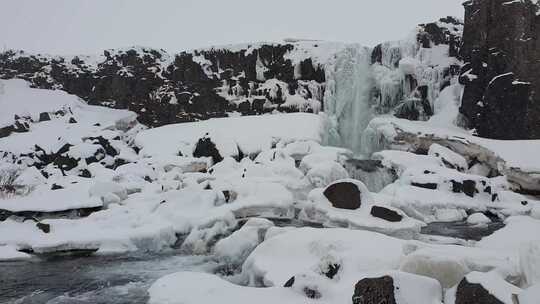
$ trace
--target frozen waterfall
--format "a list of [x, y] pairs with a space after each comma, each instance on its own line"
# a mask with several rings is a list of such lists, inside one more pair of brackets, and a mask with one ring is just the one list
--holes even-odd
[[370, 53], [369, 49], [356, 45], [352, 45], [345, 48], [337, 54], [334, 61], [326, 66], [327, 89], [325, 93], [324, 104], [325, 109], [330, 121], [330, 126], [328, 130], [328, 145], [342, 146], [350, 149], [356, 153], [361, 151], [361, 134], [368, 124], [374, 113], [370, 106], [371, 94], [373, 83], [370, 61]]

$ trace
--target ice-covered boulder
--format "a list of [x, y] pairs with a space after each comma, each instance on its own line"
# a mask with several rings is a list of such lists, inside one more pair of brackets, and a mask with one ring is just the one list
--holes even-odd
[[[304, 295], [295, 292], [291, 289], [282, 287], [262, 288], [258, 288], [235, 285], [217, 276], [209, 274], [193, 272], [180, 272], [165, 276], [157, 280], [149, 289], [149, 304], [186, 304], [219, 303], [251, 304], [255, 302], [262, 304], [270, 304], [281, 303], [288, 304], [305, 303], [312, 304], [319, 303], [320, 300], [309, 299]], [[331, 297], [330, 300], [336, 300]]]
[[342, 165], [334, 161], [327, 161], [318, 164], [314, 166], [307, 172], [306, 176], [307, 178], [313, 186], [318, 188], [327, 186], [336, 181], [349, 178], [348, 173]]
[[328, 185], [323, 192], [324, 195], [330, 202], [335, 208], [354, 210], [360, 208], [362, 203], [362, 200], [369, 196], [369, 192], [363, 183], [358, 181], [350, 180], [339, 180]]
[[128, 196], [126, 188], [117, 183], [107, 182], [96, 182], [88, 189], [90, 197], [97, 197], [103, 202], [103, 206], [106, 207], [111, 204], [118, 204], [125, 200]]
[[274, 225], [271, 221], [259, 218], [251, 218], [237, 231], [225, 238], [220, 240], [215, 244], [214, 251], [215, 254], [218, 258], [223, 259], [230, 263], [234, 264], [243, 262], [256, 246], [260, 244], [264, 239], [267, 229], [274, 226]]
[[407, 217], [404, 212], [396, 208], [392, 207], [388, 204], [389, 197], [383, 195], [379, 196], [369, 192], [365, 186], [360, 181], [349, 179], [337, 181], [325, 188], [316, 188], [309, 193], [307, 202], [301, 202], [297, 204], [300, 211], [298, 218], [309, 222], [320, 223], [328, 227], [346, 227], [352, 229], [363, 229], [400, 237], [408, 239], [414, 237], [420, 230], [422, 224], [418, 221]]
[[476, 304], [480, 303], [491, 304], [511, 304], [515, 303], [513, 299], [521, 292], [521, 289], [507, 282], [497, 274], [492, 272], [488, 273], [472, 272], [462, 279], [458, 285], [448, 290], [445, 295], [445, 303], [454, 304]]
[[469, 167], [466, 159], [462, 156], [449, 149], [438, 144], [432, 144], [429, 149], [428, 154], [429, 155], [439, 158], [447, 167], [463, 172]]
[[482, 213], [473, 213], [475, 214], [471, 214], [467, 219], [467, 223], [474, 225], [483, 225], [493, 222], [487, 216]]
[[391, 222], [400, 222], [403, 218], [403, 216], [398, 212], [394, 210], [385, 207], [373, 205], [371, 208], [370, 214], [375, 217], [377, 217], [385, 220]]
[[402, 304], [413, 303], [434, 304], [438, 304], [442, 303], [442, 290], [441, 286], [437, 281], [427, 277], [407, 273], [397, 272], [391, 272], [378, 277], [367, 277], [362, 279], [356, 283], [352, 300], [352, 304], [377, 303]]
[[[321, 115], [302, 113], [292, 113], [287, 114], [219, 118], [196, 122], [169, 125], [143, 131], [137, 134], [135, 144], [141, 148], [142, 156], [178, 155], [179, 151], [185, 156], [190, 156], [196, 149], [199, 139], [203, 138], [205, 144], [201, 143], [200, 153], [196, 155], [215, 156], [218, 161], [216, 149], [221, 157], [225, 157], [254, 156], [263, 151], [272, 150], [279, 142], [286, 143], [297, 141], [309, 141], [322, 142], [324, 119]], [[214, 153], [209, 153], [211, 146], [208, 137], [215, 146], [211, 149]], [[170, 138], [164, 142], [163, 138]]]
[[449, 254], [437, 254], [429, 250], [417, 250], [412, 253], [407, 255], [401, 262], [400, 270], [406, 272], [437, 279], [444, 288], [449, 288], [455, 286], [470, 270], [467, 264], [463, 258], [459, 256], [453, 256]]
[[[383, 269], [395, 269], [399, 263], [403, 241], [380, 234], [366, 231], [343, 229], [327, 229], [299, 228], [273, 236], [266, 240], [255, 249], [245, 262], [242, 268], [242, 275], [250, 286], [282, 286], [293, 276], [300, 274], [313, 275], [326, 278], [329, 270], [329, 265], [339, 265], [338, 272], [331, 276], [336, 280], [352, 285], [357, 282], [359, 272], [377, 271]], [[287, 250], [276, 250], [276, 248], [287, 248]]]

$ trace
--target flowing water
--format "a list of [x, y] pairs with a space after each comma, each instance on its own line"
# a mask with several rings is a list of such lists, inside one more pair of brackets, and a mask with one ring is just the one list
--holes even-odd
[[146, 303], [148, 299], [147, 290], [156, 279], [168, 274], [181, 271], [213, 272], [218, 265], [208, 257], [179, 255], [176, 251], [164, 254], [135, 254], [116, 256], [65, 257], [40, 260], [9, 262], [0, 263], [0, 303], [27, 304], [41, 303], [54, 304], [66, 303], [73, 304], [109, 304]]
[[[182, 271], [193, 271], [214, 273], [219, 271], [221, 264], [208, 256], [195, 256], [183, 255], [180, 251], [172, 250], [170, 252], [158, 254], [154, 253], [142, 253], [122, 255], [97, 255], [82, 257], [76, 257], [70, 256], [9, 262], [0, 262], [0, 303], [21, 304], [136, 304], [147, 303], [148, 298], [147, 290], [154, 281], [161, 277], [171, 273]], [[452, 223], [432, 223], [422, 229], [422, 234], [445, 236], [471, 240], [477, 240], [503, 227], [503, 223], [495, 223], [484, 226], [471, 226], [462, 222]], [[321, 228], [321, 225], [315, 225], [304, 222], [275, 223], [279, 226], [311, 226]]]

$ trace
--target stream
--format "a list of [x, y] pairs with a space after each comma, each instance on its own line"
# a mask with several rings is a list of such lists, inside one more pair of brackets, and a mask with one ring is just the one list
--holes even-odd
[[[133, 253], [118, 255], [67, 256], [48, 258], [38, 258], [24, 261], [0, 262], [0, 303], [21, 304], [123, 304], [145, 304], [148, 300], [147, 290], [155, 280], [165, 275], [181, 271], [216, 272], [221, 265], [209, 256], [192, 256], [183, 254], [178, 250], [172, 250], [165, 253]], [[470, 226], [463, 222], [432, 223], [422, 229], [422, 234], [453, 237], [471, 240], [477, 240], [503, 227], [503, 223], [495, 223], [483, 226]], [[288, 223], [288, 226], [304, 226], [299, 223]]]
[[25, 304], [35, 304], [39, 303], [56, 304], [64, 303], [75, 304], [91, 303], [96, 304], [111, 304], [146, 303], [148, 299], [147, 290], [154, 281], [163, 276], [174, 272], [185, 271], [212, 272], [218, 265], [207, 256], [186, 256], [174, 251], [160, 254], [153, 253], [120, 255], [97, 255], [86, 257], [64, 257], [23, 261], [6, 262], [0, 263], [0, 303]]

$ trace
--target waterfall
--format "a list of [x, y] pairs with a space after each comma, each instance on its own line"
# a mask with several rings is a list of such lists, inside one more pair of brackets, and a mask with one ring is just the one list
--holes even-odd
[[361, 139], [362, 132], [368, 124], [374, 113], [370, 105], [371, 95], [373, 84], [369, 49], [356, 45], [349, 45], [337, 54], [332, 62], [327, 65], [326, 69], [327, 88], [325, 93], [324, 104], [325, 111], [328, 116], [330, 125], [327, 131], [328, 133], [327, 144], [349, 148], [356, 153], [360, 153], [362, 144]]

